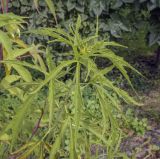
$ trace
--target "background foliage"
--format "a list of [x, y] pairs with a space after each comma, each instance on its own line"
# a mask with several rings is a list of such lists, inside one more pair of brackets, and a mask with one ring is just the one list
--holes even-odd
[[[85, 35], [90, 34], [93, 29], [94, 31], [95, 25], [95, 20], [96, 16], [99, 16], [100, 26], [100, 32], [102, 37], [107, 38], [116, 38], [116, 40], [124, 41], [126, 46], [127, 44], [132, 51], [140, 53], [142, 49], [146, 50], [150, 50], [149, 47], [159, 42], [160, 37], [158, 27], [159, 23], [159, 16], [158, 7], [160, 7], [159, 1], [147, 0], [139, 0], [141, 1], [133, 0], [80, 0], [82, 1], [76, 0], [54, 0], [55, 7], [58, 26], [66, 27], [73, 22], [76, 18], [79, 13], [82, 18], [84, 28], [81, 32]], [[12, 0], [9, 5], [10, 9], [9, 10], [21, 15], [29, 16], [29, 27], [34, 28], [42, 26], [51, 26], [55, 25], [51, 13], [46, 6], [45, 1], [40, 0], [38, 1], [39, 7], [38, 6], [39, 14], [36, 10], [36, 8], [31, 1], [27, 0]], [[130, 46], [134, 40], [136, 46]], [[31, 39], [27, 39], [28, 42], [31, 42]]]

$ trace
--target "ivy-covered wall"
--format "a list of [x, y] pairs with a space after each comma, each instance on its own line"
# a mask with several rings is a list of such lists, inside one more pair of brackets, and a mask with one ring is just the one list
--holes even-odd
[[[100, 34], [104, 39], [112, 38], [123, 43], [131, 48], [131, 51], [135, 51], [144, 52], [148, 50], [150, 46], [147, 44], [153, 45], [160, 41], [160, 36], [158, 27], [155, 25], [159, 24], [153, 20], [157, 15], [151, 16], [152, 12], [155, 14], [155, 10], [160, 7], [160, 1], [146, 0], [53, 0], [56, 9], [56, 13], [58, 24], [57, 26], [66, 27], [76, 20], [78, 14], [80, 14], [82, 18], [83, 22], [82, 34], [85, 36], [92, 33], [95, 29], [96, 23], [96, 17], [99, 16], [99, 24]], [[45, 3], [44, 0], [39, 0], [39, 4], [38, 13], [34, 5], [34, 2], [30, 0], [11, 0], [9, 6], [9, 11], [13, 11], [14, 13], [29, 17], [28, 22], [29, 30], [30, 28], [45, 27], [50, 27], [55, 26], [55, 22], [53, 17]], [[30, 42], [36, 39], [35, 38], [26, 37], [26, 41]], [[37, 39], [43, 40], [42, 36]]]

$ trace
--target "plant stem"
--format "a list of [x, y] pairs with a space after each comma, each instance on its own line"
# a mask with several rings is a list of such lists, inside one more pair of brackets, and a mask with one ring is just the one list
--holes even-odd
[[[2, 44], [0, 44], [0, 61], [4, 60], [3, 59], [3, 51]], [[0, 69], [1, 67], [1, 62], [0, 64]]]
[[9, 0], [1, 0], [1, 7], [2, 13], [7, 13], [8, 12], [8, 8]]

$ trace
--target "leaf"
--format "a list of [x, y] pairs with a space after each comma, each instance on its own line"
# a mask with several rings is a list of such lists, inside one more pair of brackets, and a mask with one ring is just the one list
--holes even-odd
[[134, 91], [134, 89], [131, 82], [126, 70], [125, 69], [124, 67], [128, 67], [129, 68], [138, 74], [142, 76], [142, 74], [130, 65], [130, 64], [123, 60], [123, 58], [116, 55], [111, 51], [109, 50], [104, 50], [101, 52], [102, 51], [98, 52], [101, 54], [93, 54], [92, 56], [102, 57], [107, 58], [116, 66], [127, 80], [130, 85], [133, 89]]
[[75, 159], [75, 144], [74, 140], [73, 131], [72, 121], [70, 119], [70, 152], [69, 150], [70, 154], [70, 159]]
[[100, 133], [93, 129], [93, 127], [90, 127], [83, 123], [83, 127], [88, 130], [102, 141], [107, 145], [107, 141]]
[[31, 82], [32, 80], [32, 76], [30, 72], [24, 67], [19, 65], [13, 64], [12, 65], [12, 66], [18, 73], [23, 79], [23, 80], [27, 82]]
[[11, 138], [8, 134], [4, 134], [0, 136], [0, 141], [7, 141], [11, 139]]
[[96, 31], [95, 36], [98, 36], [99, 32], [99, 19], [97, 15], [96, 22]]
[[97, 74], [96, 72], [93, 78], [94, 81], [94, 78], [98, 77], [100, 75], [105, 75], [111, 71], [112, 71], [112, 69], [116, 66], [112, 65], [110, 66], [105, 68], [101, 70], [97, 70]]
[[50, 72], [54, 69], [55, 65], [53, 64], [52, 57], [51, 53], [48, 47], [47, 46], [46, 53], [46, 60], [49, 71]]
[[39, 64], [42, 71], [42, 72], [46, 72], [47, 74], [47, 69], [42, 57], [38, 54], [32, 54], [32, 55], [36, 60], [37, 58], [38, 64]]
[[45, 0], [45, 1], [47, 4], [50, 10], [54, 17], [56, 23], [57, 25], [57, 20], [55, 8], [54, 3], [50, 0]]
[[27, 48], [28, 47], [27, 44], [23, 43], [25, 42], [20, 39], [14, 39], [13, 41], [17, 44], [19, 44], [17, 45], [23, 48]]
[[1, 24], [0, 22], [0, 27], [2, 27], [6, 25], [11, 25], [15, 24], [20, 25], [23, 23], [27, 23], [23, 20], [27, 17], [25, 17], [16, 15], [12, 13], [7, 13], [3, 14], [0, 14], [0, 18]]
[[127, 47], [120, 44], [116, 42], [112, 42], [114, 41], [110, 42], [104, 42], [104, 45], [109, 46], [113, 46], [120, 47], [127, 48]]
[[120, 0], [116, 0], [118, 1], [114, 1], [116, 2], [112, 4], [114, 5], [111, 6], [112, 9], [116, 9], [120, 8], [123, 4], [124, 3]]
[[17, 87], [11, 85], [12, 83], [18, 81], [21, 77], [17, 75], [7, 75], [7, 76], [3, 78], [0, 84], [0, 88], [1, 87], [6, 90], [8, 91], [13, 95], [17, 96], [22, 100], [23, 100], [23, 96], [24, 94], [23, 90]]
[[40, 0], [33, 0], [34, 2], [35, 7], [37, 10], [38, 12], [38, 1]]
[[151, 32], [149, 35], [149, 45], [151, 46], [155, 44], [159, 39], [159, 35], [157, 33]]
[[11, 40], [7, 34], [0, 30], [0, 43], [2, 43], [2, 45], [6, 50], [8, 53], [8, 54], [11, 53], [12, 49], [12, 44]]
[[44, 72], [38, 65], [34, 65], [24, 61], [8, 60], [4, 60], [6, 61], [0, 61], [2, 63], [4, 63], [12, 65], [16, 65], [28, 67], [28, 68], [37, 70], [38, 71], [44, 73], [42, 74], [47, 74], [47, 72]]
[[75, 108], [74, 121], [75, 125], [74, 138], [74, 142], [77, 143], [78, 133], [79, 128], [80, 124], [81, 113], [82, 101], [82, 97], [80, 87], [80, 71], [81, 67], [80, 63], [77, 63], [75, 75], [75, 83], [74, 94], [75, 92], [74, 101], [73, 100]]
[[[5, 85], [4, 86], [6, 85], [9, 84], [9, 85], [16, 81], [20, 79], [20, 76], [16, 75], [10, 75], [6, 76], [2, 79], [1, 84], [1, 85]], [[7, 81], [7, 84], [6, 83]]]
[[41, 144], [41, 141], [40, 141], [36, 143], [30, 148], [30, 149], [22, 154], [19, 158], [20, 159], [25, 159], [30, 156], [35, 149]]
[[90, 1], [90, 7], [89, 5], [90, 10], [94, 10], [93, 11], [96, 16], [100, 16], [102, 12], [104, 9], [104, 5], [102, 1], [97, 1], [94, 0]]
[[82, 16], [78, 15], [77, 22], [76, 23], [75, 34], [78, 34], [78, 32], [81, 26], [81, 17]]
[[[79, 32], [81, 25], [81, 17], [79, 14], [78, 16], [75, 28], [75, 32], [74, 41], [74, 45], [77, 45], [75, 46], [79, 45], [80, 40], [80, 36]], [[73, 48], [74, 48], [74, 47], [73, 46]]]
[[50, 80], [49, 85], [48, 101], [49, 107], [49, 128], [51, 129], [53, 125], [54, 110], [55, 106], [55, 91], [54, 93], [55, 88], [54, 84], [54, 80]]
[[69, 119], [66, 119], [63, 124], [60, 130], [61, 130], [59, 134], [56, 138], [55, 142], [52, 147], [51, 150], [49, 157], [49, 159], [54, 159], [57, 152], [60, 148], [60, 145], [63, 137], [66, 129], [68, 125]]
[[67, 9], [70, 13], [71, 10], [75, 8], [76, 4], [75, 6], [75, 3], [69, 0], [68, 0], [66, 5], [67, 7]]
[[27, 116], [32, 105], [31, 103], [33, 102], [34, 97], [35, 96], [31, 95], [30, 96], [29, 95], [21, 106], [21, 108], [17, 112], [13, 119], [7, 126], [1, 134], [0, 136], [2, 135], [9, 130], [12, 129], [12, 146], [14, 146], [14, 145], [17, 140], [19, 134], [21, 130], [22, 126], [21, 126], [26, 116]]
[[144, 104], [136, 102], [130, 95], [129, 97], [129, 94], [125, 91], [121, 89], [118, 89], [118, 92], [119, 96], [123, 98], [123, 100], [129, 104], [133, 104], [138, 106], [142, 106]]
[[48, 28], [45, 28], [36, 30], [31, 30], [28, 32], [32, 33], [45, 36], [49, 36], [55, 38], [56, 40], [57, 41], [68, 45], [72, 47], [73, 47], [73, 44], [71, 40], [69, 35], [64, 34], [63, 30], [57, 29]]
[[28, 47], [30, 48], [20, 49], [14, 49], [8, 56], [7, 60], [12, 60], [25, 54], [28, 52], [32, 51], [34, 48], [35, 47]]
[[11, 155], [15, 155], [20, 153], [29, 147], [35, 145], [35, 142], [30, 142], [22, 146], [17, 150], [12, 153]]
[[49, 73], [48, 77], [39, 85], [37, 89], [30, 93], [33, 94], [37, 92], [43, 87], [51, 80], [56, 78], [56, 76], [60, 73], [62, 69], [76, 62], [75, 60], [71, 60], [69, 61], [65, 61], [63, 62], [53, 70]]

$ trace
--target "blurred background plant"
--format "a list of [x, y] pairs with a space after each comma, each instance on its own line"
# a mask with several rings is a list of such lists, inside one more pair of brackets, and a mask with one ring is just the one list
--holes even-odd
[[[149, 1], [145, 0], [141, 1], [131, 0], [128, 1], [124, 0], [111, 0], [107, 1], [99, 0], [86, 1], [68, 0], [60, 1], [62, 0], [56, 0], [52, 1], [54, 5], [48, 5], [53, 7], [50, 12], [45, 5], [51, 3], [51, 0], [45, 1], [38, 0], [34, 0], [35, 6], [33, 6], [33, 3], [27, 0], [13, 0], [15, 1], [10, 1], [9, 6], [10, 11], [14, 10], [13, 11], [18, 14], [23, 15], [30, 17], [29, 20], [30, 27], [44, 26], [44, 27], [48, 26], [52, 26], [58, 24], [59, 26], [66, 27], [72, 22], [76, 20], [77, 15], [80, 14], [82, 18], [82, 23], [83, 27], [82, 34], [87, 35], [91, 33], [95, 28], [96, 24], [94, 20], [99, 15], [100, 27], [100, 33], [101, 37], [108, 38], [116, 38], [119, 42], [119, 39], [123, 38], [123, 33], [128, 34], [132, 39], [134, 34], [139, 30], [145, 29], [142, 38], [139, 34], [139, 38], [143, 39], [142, 47], [146, 42], [146, 47], [149, 46], [158, 44], [159, 35], [158, 31], [159, 19], [159, 14], [158, 10], [159, 6], [159, 2], [150, 0]], [[40, 11], [35, 13], [34, 9], [38, 9]], [[138, 46], [136, 47], [138, 51], [139, 45], [137, 41]], [[31, 39], [27, 39], [28, 41], [32, 41]], [[51, 12], [54, 16], [54, 21]], [[132, 50], [132, 47], [131, 47], [128, 48]], [[146, 25], [146, 28], [143, 27]], [[148, 41], [145, 39], [149, 39]], [[136, 46], [133, 47], [134, 49]], [[146, 52], [143, 53], [146, 54]]]

